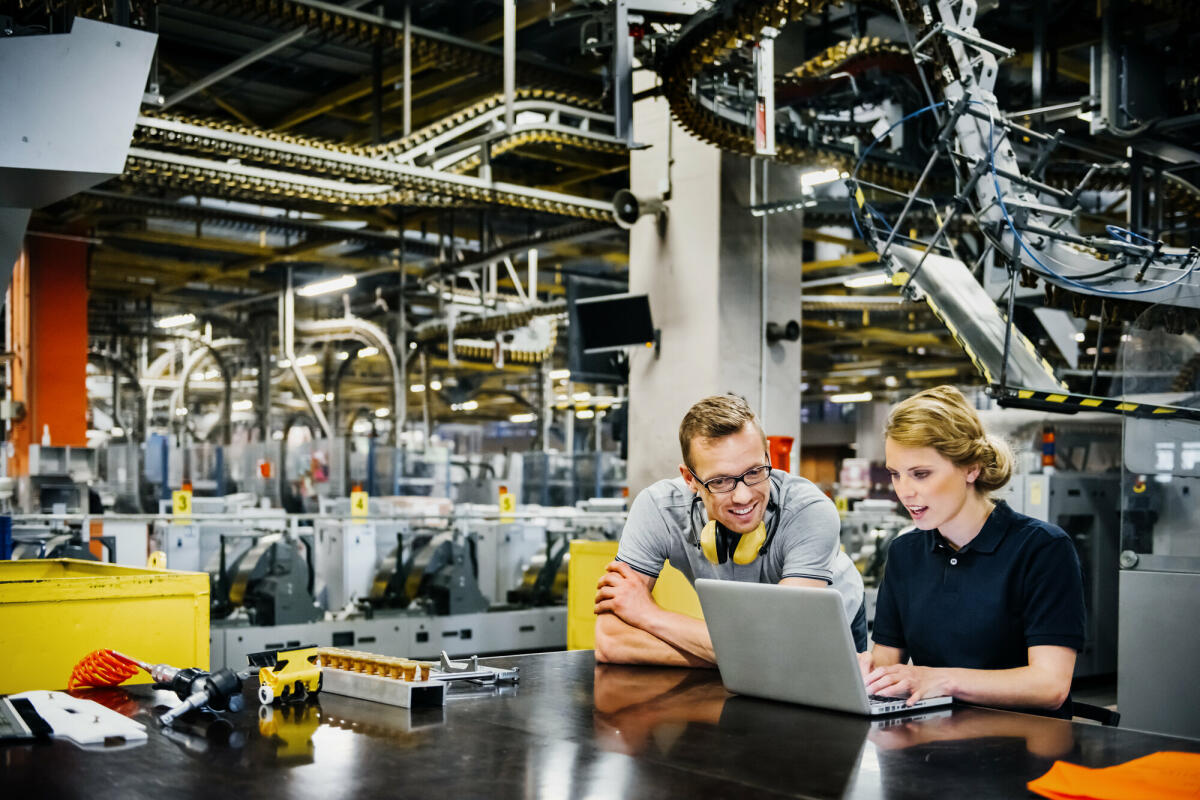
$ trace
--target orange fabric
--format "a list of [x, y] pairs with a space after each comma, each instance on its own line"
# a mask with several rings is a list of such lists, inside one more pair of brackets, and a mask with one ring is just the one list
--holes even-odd
[[1159, 752], [1123, 764], [1104, 768], [1089, 768], [1057, 760], [1045, 775], [1027, 784], [1029, 790], [1052, 800], [1153, 800], [1194, 800], [1200, 796], [1200, 754], [1176, 752]]

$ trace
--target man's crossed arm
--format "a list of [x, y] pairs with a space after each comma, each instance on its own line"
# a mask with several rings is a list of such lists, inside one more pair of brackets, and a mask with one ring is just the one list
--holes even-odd
[[622, 561], [612, 561], [600, 581], [595, 601], [596, 624], [595, 633], [596, 661], [612, 663], [705, 667], [715, 667], [715, 657], [704, 621], [661, 608], [650, 595], [657, 578], [640, 573]]
[[[657, 578], [642, 574], [622, 561], [612, 561], [600, 582], [595, 600], [596, 625], [595, 630], [596, 661], [612, 663], [702, 667], [715, 667], [715, 656], [707, 628], [703, 620], [662, 609], [650, 595]], [[786, 585], [827, 586], [826, 582], [800, 578], [786, 578], [779, 583]]]

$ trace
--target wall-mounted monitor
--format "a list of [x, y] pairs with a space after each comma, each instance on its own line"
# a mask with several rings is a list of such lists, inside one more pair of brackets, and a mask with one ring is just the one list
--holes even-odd
[[623, 292], [627, 287], [625, 283], [588, 276], [572, 275], [567, 277], [568, 320], [568, 366], [574, 381], [623, 384], [628, 380], [628, 369], [625, 348], [654, 340], [654, 330], [650, 315], [648, 299], [645, 295], [636, 296]]
[[654, 341], [655, 335], [648, 298], [646, 294], [613, 294], [579, 299], [575, 300], [575, 319], [579, 327], [582, 351], [587, 354], [598, 353], [621, 349], [631, 346], [641, 346]]

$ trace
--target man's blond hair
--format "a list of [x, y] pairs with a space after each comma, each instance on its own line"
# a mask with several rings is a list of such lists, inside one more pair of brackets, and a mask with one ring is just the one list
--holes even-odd
[[739, 433], [747, 424], [752, 424], [763, 441], [764, 453], [767, 447], [766, 438], [756, 417], [743, 397], [729, 394], [707, 397], [694, 404], [684, 416], [679, 429], [679, 440], [684, 463], [690, 470], [692, 465], [690, 459], [692, 442], [697, 438], [715, 439]]

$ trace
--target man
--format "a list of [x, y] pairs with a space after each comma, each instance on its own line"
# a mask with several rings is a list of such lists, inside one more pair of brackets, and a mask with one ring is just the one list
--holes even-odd
[[686, 413], [678, 432], [683, 459], [679, 478], [660, 481], [641, 492], [631, 507], [615, 561], [609, 564], [596, 593], [596, 659], [600, 662], [712, 667], [715, 657], [705, 622], [660, 608], [650, 594], [666, 559], [693, 583], [697, 577], [832, 588], [840, 592], [858, 651], [866, 650], [866, 623], [862, 579], [851, 560], [839, 548], [840, 519], [833, 504], [811, 481], [770, 468], [765, 436], [744, 399], [724, 394], [699, 401]]

